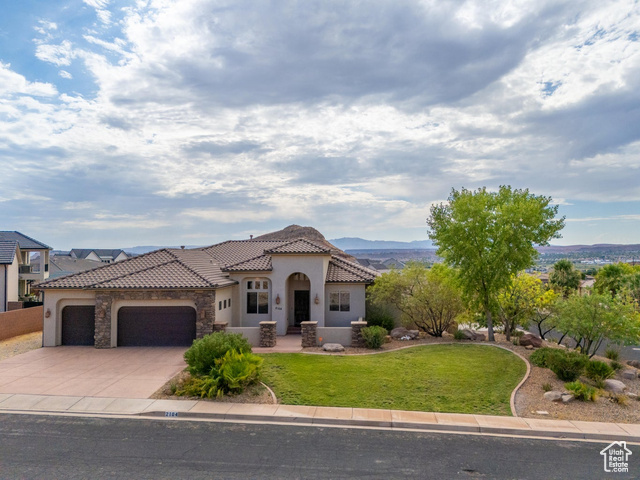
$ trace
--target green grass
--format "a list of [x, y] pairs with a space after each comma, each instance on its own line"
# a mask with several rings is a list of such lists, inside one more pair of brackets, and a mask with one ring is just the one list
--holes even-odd
[[263, 354], [262, 380], [272, 388], [283, 404], [387, 409], [504, 415], [511, 415], [509, 401], [511, 393], [525, 374], [526, 364], [515, 355], [502, 349], [475, 345], [435, 345], [411, 348], [382, 354], [359, 356], [329, 356], [298, 354]]

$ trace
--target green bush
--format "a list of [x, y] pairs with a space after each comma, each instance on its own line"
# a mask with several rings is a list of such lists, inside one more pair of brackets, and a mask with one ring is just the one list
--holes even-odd
[[611, 368], [615, 371], [618, 371], [624, 368], [624, 365], [618, 361], [613, 360], [610, 363]]
[[551, 384], [547, 382], [542, 385], [542, 389], [546, 392], [553, 390], [553, 388]]
[[234, 350], [230, 350], [220, 359], [215, 362], [221, 379], [221, 386], [224, 393], [240, 393], [247, 386], [255, 382], [259, 377], [259, 373], [263, 360], [259, 357], [250, 353], [244, 353]]
[[620, 353], [619, 350], [612, 347], [608, 347], [605, 351], [605, 357], [611, 360], [618, 361]]
[[588, 361], [588, 357], [578, 352], [571, 351], [569, 352], [559, 352], [548, 357], [549, 367], [561, 381], [572, 382], [578, 379], [583, 372]]
[[595, 360], [590, 360], [587, 364], [585, 370], [585, 375], [590, 379], [596, 381], [605, 380], [612, 377], [615, 373], [613, 369], [609, 365], [604, 362]]
[[549, 361], [550, 357], [558, 353], [564, 353], [564, 351], [556, 348], [547, 347], [543, 347], [533, 352], [529, 358], [530, 362], [534, 365], [543, 368], [549, 368]]
[[228, 351], [235, 350], [240, 353], [251, 353], [251, 346], [245, 337], [240, 334], [236, 334], [223, 332], [215, 332], [200, 339], [195, 340], [192, 345], [184, 354], [184, 358], [188, 366], [188, 371], [193, 375], [211, 375], [217, 360], [225, 356]]
[[372, 326], [370, 327], [366, 327], [361, 329], [361, 333], [365, 344], [367, 348], [374, 349], [379, 349], [384, 344], [387, 333], [387, 331], [385, 328], [378, 326]]
[[592, 402], [596, 400], [598, 396], [596, 389], [583, 383], [579, 381], [575, 381], [573, 382], [565, 384], [565, 388], [573, 394], [577, 400], [586, 401], [590, 401]]
[[373, 304], [367, 304], [366, 311], [366, 320], [369, 327], [374, 326], [379, 326], [385, 328], [389, 332], [395, 328], [395, 320], [392, 314], [386, 309], [377, 305]]
[[211, 398], [221, 396], [221, 392], [219, 388], [220, 384], [220, 376], [212, 376], [206, 375], [204, 376], [195, 376], [186, 381], [181, 389], [176, 390], [176, 395], [181, 396], [197, 396], [201, 398]]
[[453, 336], [455, 340], [462, 340], [466, 339], [466, 337], [463, 333], [462, 330], [459, 329], [455, 331]]

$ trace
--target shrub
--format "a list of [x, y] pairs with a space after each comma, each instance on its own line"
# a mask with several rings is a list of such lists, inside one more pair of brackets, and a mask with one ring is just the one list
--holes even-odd
[[245, 353], [234, 350], [230, 350], [220, 359], [215, 362], [221, 379], [221, 387], [224, 393], [239, 393], [247, 386], [255, 382], [259, 377], [259, 372], [263, 359], [250, 353]]
[[386, 309], [376, 305], [367, 303], [366, 320], [369, 327], [374, 326], [379, 326], [386, 329], [388, 331], [392, 331], [395, 327], [395, 320], [392, 314]]
[[553, 390], [553, 388], [551, 384], [547, 382], [542, 385], [542, 389], [546, 392]]
[[542, 368], [549, 368], [549, 360], [551, 356], [557, 353], [563, 353], [565, 352], [555, 348], [547, 347], [543, 347], [533, 352], [529, 358], [530, 362], [535, 365]]
[[586, 365], [585, 371], [585, 375], [592, 380], [597, 381], [601, 380], [603, 381], [613, 376], [615, 372], [609, 365], [604, 362], [595, 360], [590, 360]]
[[573, 382], [565, 384], [565, 388], [573, 394], [577, 400], [586, 401], [590, 401], [592, 402], [596, 400], [598, 395], [596, 389], [583, 383], [579, 381], [575, 381]]
[[461, 330], [460, 331], [459, 329], [455, 331], [453, 336], [455, 340], [462, 340], [466, 339], [465, 335], [463, 334]]
[[385, 328], [378, 326], [373, 326], [369, 327], [361, 328], [361, 333], [365, 344], [367, 348], [374, 349], [379, 349], [384, 344], [387, 331]]
[[221, 396], [219, 387], [220, 383], [220, 376], [212, 376], [206, 375], [204, 376], [195, 376], [186, 381], [181, 389], [176, 391], [176, 395], [183, 396], [198, 396], [201, 398], [211, 398]]
[[215, 332], [200, 339], [195, 340], [192, 345], [184, 354], [184, 358], [188, 366], [188, 370], [193, 375], [211, 375], [216, 365], [216, 360], [224, 357], [227, 352], [231, 350], [235, 350], [240, 353], [251, 353], [251, 346], [245, 337], [240, 334], [236, 334], [223, 332]]
[[553, 355], [548, 359], [549, 367], [561, 381], [572, 382], [578, 379], [583, 372], [588, 361], [588, 357], [578, 352], [559, 352]]
[[620, 352], [616, 349], [611, 347], [608, 347], [605, 352], [605, 356], [609, 359], [614, 361], [618, 361], [619, 359]]
[[625, 395], [624, 394], [620, 394], [610, 393], [609, 398], [612, 403], [616, 403], [621, 406], [626, 406], [628, 403], [629, 398]]
[[612, 368], [614, 371], [618, 371], [624, 368], [624, 365], [618, 361], [614, 361], [616, 360], [610, 362], [611, 369]]

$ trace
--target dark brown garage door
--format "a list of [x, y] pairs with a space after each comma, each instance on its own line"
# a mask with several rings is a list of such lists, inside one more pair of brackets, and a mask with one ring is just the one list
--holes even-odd
[[196, 337], [196, 313], [194, 308], [188, 307], [121, 307], [118, 312], [118, 327], [117, 342], [118, 346], [190, 346]]
[[62, 336], [61, 341], [62, 345], [94, 345], [95, 323], [95, 306], [65, 306], [62, 311]]

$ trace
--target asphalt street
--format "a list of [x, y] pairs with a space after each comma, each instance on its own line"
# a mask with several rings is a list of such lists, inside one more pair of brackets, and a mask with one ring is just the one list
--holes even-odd
[[0, 478], [93, 479], [129, 478], [142, 479], [212, 478], [231, 479], [341, 479], [362, 478], [373, 479], [414, 478], [427, 479], [472, 478], [505, 479], [561, 479], [638, 478], [640, 474], [640, 447], [631, 444], [630, 474], [605, 474], [600, 452], [608, 442], [599, 443], [381, 430], [184, 421], [137, 419], [68, 417], [25, 415], [0, 415]]

